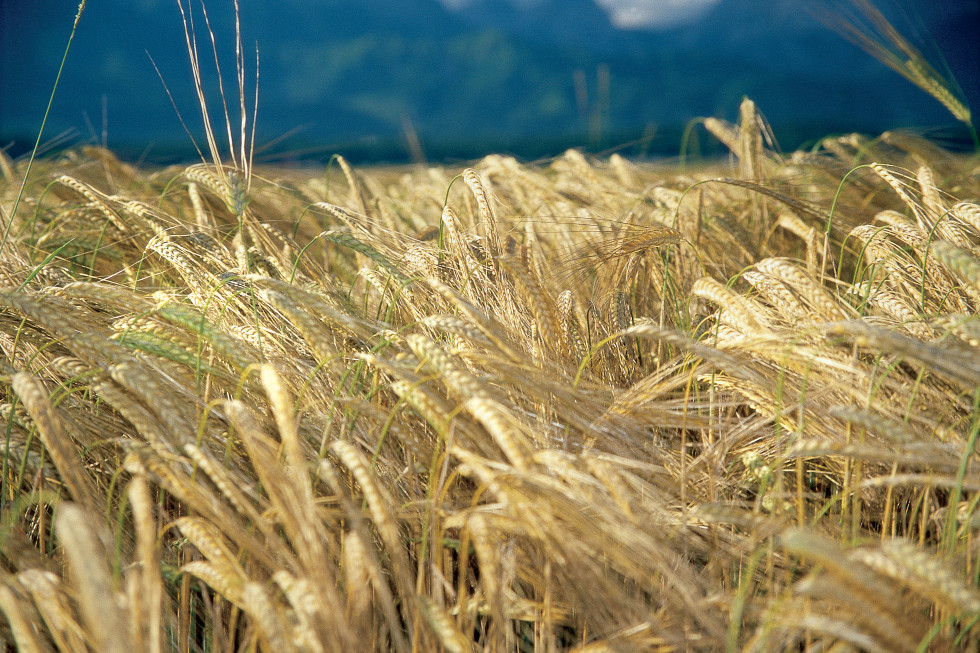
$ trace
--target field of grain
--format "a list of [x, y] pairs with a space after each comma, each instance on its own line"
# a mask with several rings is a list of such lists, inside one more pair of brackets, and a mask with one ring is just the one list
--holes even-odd
[[758, 110], [746, 100], [737, 125], [709, 119], [704, 126], [733, 151], [732, 160], [683, 169], [568, 153], [536, 166], [492, 155], [465, 168], [352, 169], [343, 159], [313, 170], [194, 166], [143, 171], [91, 147], [36, 161], [13, 218], [26, 161], [1, 160], [0, 387], [4, 445], [0, 486], [0, 639], [24, 651], [515, 651], [740, 650], [871, 651], [976, 650], [980, 643], [980, 409], [980, 162], [903, 133], [827, 138], [811, 151], [780, 154], [767, 147]]

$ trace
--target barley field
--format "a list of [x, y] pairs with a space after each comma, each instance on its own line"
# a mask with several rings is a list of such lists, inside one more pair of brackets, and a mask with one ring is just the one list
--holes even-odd
[[[208, 118], [195, 40], [187, 42], [209, 141], [207, 162], [167, 168], [137, 167], [96, 146], [14, 161], [0, 150], [0, 415], [4, 429], [0, 483], [0, 639], [5, 650], [130, 652], [367, 651], [425, 652], [776, 651], [977, 651], [980, 639], [980, 160], [904, 132], [827, 137], [808, 150], [784, 154], [773, 145], [760, 110], [746, 98], [737, 125], [709, 118], [699, 125], [732, 152], [727, 161], [653, 163], [571, 152], [534, 165], [496, 154], [467, 165], [353, 169], [341, 156], [318, 168], [252, 167], [242, 59], [239, 63], [240, 132], [225, 115], [231, 150], [223, 159]], [[969, 126], [971, 114], [910, 50], [894, 64]]]
[[780, 155], [765, 146], [757, 107], [746, 99], [738, 126], [711, 119], [704, 126], [733, 149], [733, 160], [688, 169], [586, 157], [575, 150], [539, 166], [493, 155], [465, 168], [353, 169], [342, 159], [313, 171], [213, 166], [139, 170], [94, 147], [36, 161], [13, 220], [9, 220], [26, 163], [3, 160], [0, 331], [3, 435], [0, 611], [5, 645], [27, 651], [497, 651], [752, 650], [859, 651], [975, 650], [980, 643], [980, 463], [977, 442], [980, 431], [980, 162], [902, 133], [828, 138], [811, 151]]

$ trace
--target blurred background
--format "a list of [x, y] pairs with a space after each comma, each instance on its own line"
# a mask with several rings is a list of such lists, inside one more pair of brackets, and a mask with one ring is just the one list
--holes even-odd
[[[357, 162], [454, 161], [502, 151], [527, 160], [553, 155], [575, 145], [596, 153], [616, 149], [630, 156], [677, 156], [686, 124], [703, 115], [735, 120], [742, 96], [750, 96], [768, 119], [784, 151], [835, 133], [914, 128], [954, 145], [969, 146], [970, 138], [939, 103], [835, 32], [813, 14], [834, 15], [842, 3], [821, 0], [240, 0], [248, 103], [254, 98], [256, 47], [259, 53], [257, 161], [323, 160], [338, 152]], [[127, 159], [167, 162], [196, 159], [190, 138], [178, 118], [178, 109], [192, 135], [203, 147], [202, 130], [177, 0], [89, 0], [76, 34], [44, 134], [49, 147], [102, 143]], [[0, 0], [0, 147], [16, 157], [33, 146], [77, 10], [77, 0]], [[877, 5], [940, 71], [950, 70], [973, 108], [980, 106], [979, 2], [975, 0], [878, 0]], [[206, 1], [232, 114], [237, 119], [232, 0]], [[191, 0], [212, 115], [223, 128], [211, 47], [199, 0]], [[713, 147], [702, 133], [699, 147]]]

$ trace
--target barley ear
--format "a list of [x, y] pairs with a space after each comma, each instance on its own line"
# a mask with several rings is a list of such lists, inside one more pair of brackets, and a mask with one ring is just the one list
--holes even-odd
[[421, 612], [431, 630], [435, 633], [442, 647], [449, 653], [468, 653], [473, 650], [470, 641], [456, 626], [451, 616], [427, 597], [419, 594], [418, 599]]
[[313, 496], [304, 453], [300, 442], [296, 417], [294, 413], [293, 402], [286, 389], [281, 377], [271, 365], [266, 364], [261, 367], [261, 380], [277, 423], [280, 439], [284, 448], [287, 467], [287, 474], [291, 476], [294, 485], [303, 495], [302, 499], [306, 505], [312, 506]]
[[976, 288], [980, 290], [980, 259], [972, 252], [945, 241], [938, 241], [932, 244], [932, 253], [961, 279]]
[[[335, 439], [330, 448], [356, 480], [362, 491], [375, 526], [391, 560], [391, 567], [396, 587], [403, 600], [409, 600], [415, 593], [410, 570], [414, 568], [409, 562], [396, 521], [391, 511], [393, 500], [385, 488], [379, 483], [376, 475], [362, 453], [349, 442]], [[416, 620], [414, 606], [404, 605], [403, 617], [411, 628]]]
[[497, 221], [489, 196], [479, 175], [472, 168], [467, 168], [463, 173], [464, 180], [475, 196], [481, 215], [487, 251], [490, 258], [492, 267], [498, 272], [496, 259], [500, 252], [500, 240], [497, 229]]
[[274, 603], [263, 585], [251, 581], [245, 583], [242, 594], [243, 607], [252, 619], [266, 645], [265, 650], [274, 651], [286, 651], [292, 648], [288, 644], [291, 638], [287, 636], [291, 630], [286, 624], [282, 614], [282, 610]]
[[32, 619], [26, 614], [25, 610], [33, 611], [32, 607], [28, 604], [9, 587], [5, 584], [0, 584], [0, 610], [5, 616], [17, 650], [26, 653], [40, 653], [49, 650], [42, 645]]
[[143, 475], [137, 475], [129, 486], [128, 493], [132, 509], [137, 541], [137, 557], [138, 581], [132, 585], [138, 592], [129, 597], [133, 607], [131, 616], [138, 634], [139, 649], [152, 653], [162, 652], [162, 603], [163, 591], [157, 541], [157, 527], [149, 488]]
[[101, 504], [95, 500], [97, 493], [90, 478], [84, 473], [84, 468], [79, 462], [61, 422], [49, 400], [47, 392], [36, 378], [26, 372], [19, 372], [12, 377], [12, 386], [22, 401], [28, 413], [37, 425], [42, 441], [62, 479], [75, 501], [89, 509], [94, 509]]
[[102, 522], [79, 504], [72, 503], [61, 503], [54, 520], [55, 531], [63, 547], [83, 620], [91, 637], [94, 650], [110, 653], [130, 653], [133, 649], [133, 643], [129, 641], [127, 622], [136, 615], [130, 615], [124, 607], [122, 598], [115, 589], [107, 558], [106, 548], [92, 525]]

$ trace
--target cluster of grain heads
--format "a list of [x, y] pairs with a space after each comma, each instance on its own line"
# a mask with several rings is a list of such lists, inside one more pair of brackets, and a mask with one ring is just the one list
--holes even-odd
[[[899, 538], [891, 539], [879, 547], [857, 547], [845, 550], [828, 538], [795, 527], [782, 533], [778, 540], [786, 552], [801, 559], [809, 572], [794, 586], [794, 596], [787, 605], [774, 606], [766, 620], [768, 626], [756, 634], [751, 649], [790, 648], [810, 638], [836, 640], [864, 650], [893, 651], [917, 651], [927, 647], [939, 650], [966, 650], [967, 641], [955, 634], [955, 629], [943, 630], [931, 626], [926, 606], [934, 606], [952, 622], [975, 619], [980, 612], [980, 592], [968, 585], [940, 559]], [[897, 600], [922, 607], [917, 611], [900, 615], [886, 608]]]
[[[340, 183], [314, 172], [192, 168], [145, 172], [123, 168], [95, 151], [40, 163], [0, 260], [0, 414], [5, 428], [0, 484], [0, 639], [23, 650], [414, 650], [481, 651], [794, 649], [895, 650], [976, 648], [980, 354], [976, 163], [907, 137], [829, 139], [821, 150], [778, 157], [767, 148], [763, 118], [747, 101], [737, 127], [706, 121], [739, 159], [689, 173], [572, 152], [539, 167], [495, 155], [458, 170], [356, 170], [338, 158]], [[858, 157], [878, 164], [850, 171]], [[4, 210], [15, 194], [1, 186]]]

